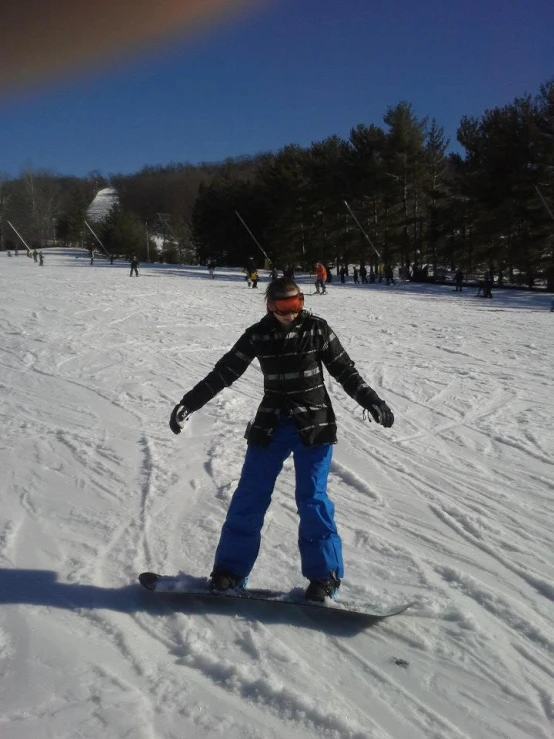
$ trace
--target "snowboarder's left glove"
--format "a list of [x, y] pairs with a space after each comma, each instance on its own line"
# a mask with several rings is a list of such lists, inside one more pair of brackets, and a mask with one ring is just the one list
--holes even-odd
[[185, 422], [190, 414], [188, 410], [181, 404], [177, 404], [173, 410], [170, 418], [169, 425], [171, 429], [174, 434], [179, 434], [183, 428]]
[[375, 422], [382, 425], [386, 428], [390, 428], [394, 422], [394, 415], [392, 411], [384, 401], [380, 400], [379, 401], [370, 405], [367, 409]]

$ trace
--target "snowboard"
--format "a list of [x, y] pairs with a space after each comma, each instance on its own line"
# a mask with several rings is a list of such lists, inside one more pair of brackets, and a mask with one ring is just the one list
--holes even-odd
[[305, 600], [304, 589], [298, 588], [287, 592], [268, 589], [246, 589], [220, 592], [210, 590], [208, 582], [204, 579], [181, 576], [166, 576], [144, 571], [138, 577], [140, 584], [148, 590], [159, 594], [206, 599], [215, 599], [219, 601], [254, 601], [286, 605], [304, 608], [312, 608], [340, 613], [360, 616], [375, 619], [380, 619], [399, 614], [407, 610], [414, 603], [405, 603], [390, 605], [383, 604], [355, 603], [346, 601], [326, 599], [323, 603]]

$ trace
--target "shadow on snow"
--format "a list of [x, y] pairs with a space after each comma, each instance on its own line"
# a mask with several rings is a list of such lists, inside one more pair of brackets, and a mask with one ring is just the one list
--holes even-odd
[[228, 615], [233, 618], [239, 613], [244, 619], [269, 623], [288, 623], [342, 637], [353, 636], [377, 623], [382, 619], [323, 607], [306, 609], [299, 605], [225, 598], [207, 598], [149, 592], [136, 583], [117, 588], [108, 588], [87, 584], [58, 582], [56, 572], [49, 570], [0, 569], [0, 605], [19, 605], [42, 606], [73, 611], [103, 609], [126, 613], [142, 612], [163, 616], [178, 612], [193, 615], [203, 616], [207, 614]]

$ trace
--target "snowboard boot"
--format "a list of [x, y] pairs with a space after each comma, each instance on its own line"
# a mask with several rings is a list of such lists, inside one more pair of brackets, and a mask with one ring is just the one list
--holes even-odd
[[305, 596], [308, 601], [324, 602], [326, 597], [334, 599], [341, 584], [341, 579], [337, 578], [335, 572], [331, 572], [328, 579], [324, 579], [312, 580], [306, 590]]
[[214, 569], [210, 576], [209, 586], [210, 590], [220, 592], [231, 590], [243, 589], [246, 587], [247, 577], [240, 575], [234, 575], [225, 571]]

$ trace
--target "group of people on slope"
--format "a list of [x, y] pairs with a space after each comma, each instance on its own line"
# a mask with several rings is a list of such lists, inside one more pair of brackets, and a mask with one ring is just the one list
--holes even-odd
[[492, 291], [493, 280], [490, 272], [486, 272], [482, 281], [479, 281], [477, 295], [477, 297], [481, 296], [485, 298], [493, 298]]
[[[385, 279], [387, 285], [391, 284], [396, 285], [393, 267], [390, 265], [386, 265], [376, 271], [370, 266], [369, 271], [363, 262], [359, 267], [353, 266], [352, 275], [354, 284], [374, 284], [376, 280], [380, 283]], [[349, 269], [348, 265], [344, 264], [338, 269], [338, 273], [341, 283], [346, 283], [349, 273]]]
[[[327, 294], [326, 285], [330, 280], [328, 268], [321, 262], [317, 262], [314, 267], [316, 293], [321, 294]], [[248, 287], [258, 288], [259, 274], [251, 256], [243, 269]], [[353, 278], [355, 284], [359, 284], [361, 278], [362, 284], [368, 284], [368, 270], [363, 263], [358, 267], [353, 267]], [[396, 284], [392, 267], [386, 265], [378, 275], [380, 283], [385, 278], [387, 284]], [[345, 283], [349, 268], [344, 264], [338, 271], [341, 282]], [[283, 276], [294, 280], [294, 268], [289, 265], [283, 269]], [[210, 259], [207, 263], [209, 276], [214, 280], [215, 261]], [[270, 270], [269, 276], [271, 281], [278, 279], [279, 275], [277, 268], [273, 266]], [[369, 282], [375, 282], [376, 274], [370, 267]]]
[[42, 250], [40, 252], [35, 249], [34, 249], [32, 253], [33, 260], [34, 262], [39, 264], [39, 266], [43, 266], [44, 262], [44, 256]]
[[[134, 274], [137, 278], [139, 275], [138, 269], [139, 265], [139, 262], [136, 254], [132, 254], [130, 261], [130, 272], [129, 276], [132, 277]], [[90, 265], [94, 265], [94, 253], [92, 250], [90, 253]], [[111, 253], [109, 256], [110, 265], [113, 265], [115, 260], [115, 256]]]
[[[493, 297], [492, 292], [493, 280], [490, 272], [487, 271], [482, 280], [479, 281], [478, 286], [477, 297], [491, 298]], [[463, 292], [464, 274], [461, 268], [458, 268], [455, 272], [454, 278], [455, 286], [455, 292]]]

